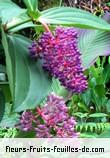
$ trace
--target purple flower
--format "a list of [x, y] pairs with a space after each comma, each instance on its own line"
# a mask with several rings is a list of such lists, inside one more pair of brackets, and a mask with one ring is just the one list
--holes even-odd
[[35, 128], [36, 133], [36, 137], [39, 138], [52, 138], [53, 137], [50, 131], [50, 128], [45, 124], [41, 125], [43, 124], [39, 124], [38, 126], [37, 124], [37, 128]]
[[20, 129], [24, 131], [35, 131], [36, 133], [36, 137], [39, 138], [73, 138], [78, 137], [78, 133], [75, 132], [74, 127], [76, 123], [75, 119], [73, 117], [69, 116], [69, 112], [64, 101], [62, 97], [59, 97], [52, 93], [47, 97], [47, 101], [43, 108], [37, 108], [37, 112], [36, 114], [32, 114], [34, 113], [28, 111], [23, 113], [20, 122]]
[[33, 41], [31, 45], [31, 46], [28, 47], [31, 57], [34, 57], [35, 58], [39, 56], [39, 54], [35, 52], [40, 52], [41, 50], [37, 43], [34, 41]]
[[26, 111], [25, 113], [24, 111], [20, 120], [20, 127], [22, 131], [28, 131], [32, 130], [33, 126], [32, 128], [33, 116], [32, 112]]
[[[83, 91], [87, 88], [87, 81], [86, 76], [84, 76], [82, 67], [81, 65], [80, 52], [78, 48], [78, 35], [75, 29], [73, 28], [67, 28], [57, 27], [55, 31], [54, 30], [54, 35], [52, 35], [48, 32], [43, 33], [41, 37], [39, 39], [36, 45], [36, 56], [39, 56], [43, 61], [43, 67], [51, 73], [54, 77], [59, 79], [62, 85], [66, 87], [69, 91], [79, 93]], [[29, 52], [32, 54], [34, 53]], [[35, 50], [33, 46], [33, 49]]]
[[55, 133], [56, 133], [54, 137], [69, 138], [79, 137], [77, 136], [79, 135], [75, 132], [74, 127], [76, 123], [75, 119], [72, 117], [70, 117], [68, 113], [69, 113], [68, 108], [67, 108], [63, 98], [55, 95], [56, 94], [52, 94], [48, 96], [47, 101], [47, 102], [43, 108], [41, 109], [42, 111], [43, 116], [45, 116], [44, 119], [45, 123], [50, 127], [54, 129]]

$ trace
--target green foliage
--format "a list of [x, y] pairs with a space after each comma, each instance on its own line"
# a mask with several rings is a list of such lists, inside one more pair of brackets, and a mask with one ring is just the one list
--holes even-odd
[[18, 132], [16, 128], [0, 128], [0, 138], [14, 138], [17, 134]]
[[35, 138], [36, 133], [32, 131], [27, 132], [21, 131], [20, 130], [16, 133], [15, 138]]
[[96, 64], [86, 71], [86, 73], [88, 76], [88, 81], [89, 83], [87, 91], [79, 95], [73, 95], [72, 99], [69, 104], [71, 115], [75, 116], [78, 122], [76, 126], [76, 131], [81, 132], [80, 137], [87, 138], [101, 137], [101, 138], [105, 137], [109, 137], [109, 132], [110, 124], [108, 123], [110, 118], [110, 95], [108, 85], [110, 81], [109, 76], [109, 66], [106, 62], [106, 67], [105, 64], [107, 58], [98, 58]]
[[1, 28], [2, 32], [2, 42], [4, 49], [6, 58], [6, 62], [7, 72], [9, 83], [12, 96], [13, 96], [13, 83], [14, 81], [12, 71], [12, 64], [11, 57], [8, 51], [8, 44], [5, 32], [4, 32], [3, 28]]
[[[51, 86], [51, 80], [48, 75], [49, 74], [44, 73], [44, 70], [43, 70], [40, 62], [33, 61], [30, 57], [29, 59], [28, 48], [31, 43], [31, 40], [19, 35], [15, 35], [13, 36], [9, 36], [8, 39], [8, 52], [4, 51], [6, 52], [6, 55], [10, 56], [10, 68], [11, 66], [10, 70], [12, 74], [11, 76], [9, 73], [9, 78], [10, 76], [12, 77], [11, 81], [14, 81], [9, 85], [11, 85], [11, 89], [13, 101], [13, 107], [14, 111], [22, 111], [26, 109], [28, 109], [35, 108], [42, 100], [47, 94], [50, 86]], [[9, 68], [9, 63], [8, 66]]]
[[93, 133], [98, 134], [102, 133], [105, 129], [106, 128], [106, 124], [102, 123], [88, 122], [86, 123], [79, 123], [75, 126], [75, 130], [78, 132], [83, 133], [91, 133], [92, 134]]
[[3, 117], [0, 123], [0, 127], [13, 127], [11, 128], [15, 127], [16, 124], [18, 124], [20, 115], [18, 113], [12, 112], [12, 104], [6, 103], [5, 106], [5, 112]]
[[23, 0], [29, 10], [36, 11], [38, 7], [38, 0]]
[[25, 28], [34, 27], [36, 26], [32, 23], [32, 22], [30, 18], [26, 13], [27, 12], [25, 12], [21, 14], [16, 17], [7, 24], [7, 28], [8, 32], [16, 32]]
[[108, 52], [109, 54], [110, 44], [110, 34], [107, 32], [97, 30], [93, 31], [95, 30], [88, 31], [86, 30], [84, 31], [80, 31], [79, 42], [79, 49], [81, 50], [82, 54], [82, 64], [85, 69], [89, 68], [91, 64], [92, 66], [95, 61], [96, 61], [99, 56], [103, 56], [107, 54]]
[[91, 117], [92, 118], [96, 118], [107, 117], [108, 115], [104, 113], [93, 113], [95, 114], [91, 114], [90, 113], [89, 118]]
[[57, 79], [53, 78], [52, 81], [52, 88], [51, 88], [53, 92], [59, 96], [63, 96], [65, 100], [68, 100], [69, 94], [69, 92], [62, 86], [61, 85], [59, 81]]
[[85, 11], [79, 9], [67, 7], [58, 7], [49, 9], [46, 10], [41, 12], [42, 15], [40, 16], [38, 20], [41, 21], [42, 21], [49, 24], [58, 24], [73, 26], [83, 28], [94, 29], [98, 29], [103, 30], [110, 31], [110, 27], [108, 23], [100, 18], [96, 17], [96, 16], [89, 13]]
[[2, 21], [4, 24], [10, 21], [11, 19], [12, 21], [12, 18], [19, 16], [22, 12], [23, 14], [25, 10], [20, 8], [19, 6], [14, 3], [10, 0], [0, 0], [0, 16], [2, 19]]

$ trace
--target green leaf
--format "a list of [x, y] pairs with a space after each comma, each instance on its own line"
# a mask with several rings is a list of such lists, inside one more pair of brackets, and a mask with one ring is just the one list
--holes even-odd
[[2, 22], [5, 23], [10, 22], [8, 21], [13, 20], [11, 19], [17, 16], [25, 11], [25, 9], [23, 9], [18, 6], [10, 0], [0, 0], [0, 17], [2, 18]]
[[61, 85], [59, 81], [60, 80], [58, 80], [54, 78], [52, 80], [52, 86], [51, 91], [52, 91], [56, 94], [60, 96], [63, 96], [65, 100], [68, 100], [69, 94], [69, 92], [62, 86]]
[[23, 0], [25, 4], [29, 10], [36, 11], [36, 10], [38, 7], [38, 0]]
[[97, 85], [96, 79], [97, 78], [93, 77], [89, 80], [89, 85], [92, 89], [93, 88]]
[[4, 128], [0, 128], [0, 138], [13, 138], [17, 135], [17, 131], [18, 132], [16, 128], [10, 128], [2, 127]]
[[96, 62], [96, 63], [98, 67], [99, 69], [101, 65], [101, 61], [100, 57], [99, 57]]
[[86, 90], [84, 93], [83, 92], [80, 96], [85, 104], [88, 105], [89, 105], [89, 104], [91, 100], [91, 90], [90, 89]]
[[103, 78], [104, 84], [108, 83], [110, 80], [110, 64], [109, 64], [105, 66], [103, 72], [102, 76]]
[[25, 28], [31, 27], [35, 27], [36, 25], [32, 23], [31, 18], [25, 13], [23, 13], [19, 15], [18, 16], [13, 18], [7, 25], [7, 30], [10, 32], [15, 32]]
[[79, 42], [79, 48], [81, 52], [82, 56], [82, 64], [84, 68], [85, 69], [89, 68], [96, 60], [99, 56], [105, 56], [110, 54], [110, 34], [107, 32], [102, 31], [98, 30], [86, 30], [84, 31], [80, 31]]
[[78, 106], [81, 110], [83, 113], [83, 111], [88, 112], [89, 112], [89, 110], [86, 104], [85, 104], [81, 102], [80, 103], [79, 101]]
[[9, 0], [0, 0], [0, 16], [3, 24], [6, 24], [5, 29], [13, 32], [29, 27], [34, 27], [35, 25], [31, 22], [31, 18], [27, 15], [26, 11], [28, 10], [24, 9], [23, 9], [16, 5], [16, 4]]
[[106, 105], [107, 111], [109, 114], [110, 112], [110, 99], [109, 99]]
[[98, 95], [94, 89], [93, 88], [91, 92], [92, 96], [91, 99], [92, 97], [92, 102], [94, 103], [96, 107], [96, 111], [101, 111], [103, 106], [107, 104], [107, 100], [108, 100], [106, 96], [101, 97], [101, 96]]
[[14, 93], [13, 95], [13, 83], [14, 81], [12, 69], [12, 64], [11, 55], [9, 53], [8, 49], [8, 45], [6, 35], [4, 32], [3, 28], [1, 28], [2, 32], [2, 43], [4, 48], [6, 59], [6, 66], [8, 78], [11, 92], [13, 98]]
[[17, 123], [18, 125], [19, 119], [20, 116], [16, 113], [11, 113], [11, 111], [12, 105], [8, 103], [6, 103], [5, 108], [5, 112], [1, 122], [0, 123], [0, 127], [14, 127]]
[[0, 123], [4, 115], [5, 109], [5, 97], [2, 91], [0, 89]]
[[80, 118], [84, 118], [88, 116], [88, 113], [85, 113], [77, 112], [73, 114], [75, 115], [73, 116], [76, 116]]
[[9, 43], [9, 54], [11, 54], [12, 69], [14, 82], [13, 83], [13, 95], [14, 107], [13, 105], [14, 111], [20, 112], [26, 109], [31, 109], [36, 107], [44, 98], [47, 94], [51, 86], [51, 80], [48, 75], [43, 69], [40, 61], [35, 62], [37, 61], [32, 60], [30, 56], [29, 57], [29, 52], [28, 48], [32, 41], [27, 38], [24, 37], [24, 36], [16, 35], [12, 35], [14, 36], [9, 36], [8, 45]]
[[78, 9], [69, 7], [56, 7], [54, 8], [48, 9], [44, 11], [41, 12], [42, 15], [39, 17], [39, 21], [42, 22], [44, 22], [50, 24], [57, 24], [70, 25], [76, 27], [94, 29], [98, 29], [110, 31], [110, 26], [107, 22], [100, 18], [95, 16], [95, 15], [92, 14], [83, 10]]
[[105, 94], [105, 89], [104, 85], [96, 85], [95, 88], [95, 90], [97, 94], [99, 97], [103, 97]]
[[91, 117], [94, 118], [107, 117], [108, 115], [104, 113], [93, 113], [95, 114], [91, 114], [90, 113], [89, 118]]

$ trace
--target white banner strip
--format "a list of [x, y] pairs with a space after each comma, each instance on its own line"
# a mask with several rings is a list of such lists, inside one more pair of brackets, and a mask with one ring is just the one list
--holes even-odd
[[0, 158], [110, 158], [110, 140], [109, 138], [105, 139], [104, 138], [100, 139], [101, 138], [83, 139], [75, 139], [65, 138], [61, 139], [61, 138], [42, 139], [20, 138], [14, 139], [16, 138], [7, 139], [9, 138], [3, 138], [5, 139], [0, 139]]

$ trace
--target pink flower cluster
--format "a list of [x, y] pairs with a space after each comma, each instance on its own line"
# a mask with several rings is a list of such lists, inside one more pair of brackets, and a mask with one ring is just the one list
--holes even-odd
[[36, 133], [36, 137], [39, 138], [73, 138], [78, 137], [78, 133], [75, 132], [74, 127], [76, 123], [75, 119], [73, 117], [69, 116], [69, 112], [64, 101], [62, 97], [59, 97], [54, 94], [52, 94], [48, 96], [46, 104], [41, 108], [37, 108], [37, 112], [36, 115], [31, 112], [24, 112], [22, 115], [20, 122], [20, 126], [21, 130], [26, 131], [30, 131], [34, 130]]
[[51, 73], [51, 75], [52, 75], [60, 81], [62, 85], [66, 87], [69, 91], [77, 93], [83, 92], [87, 87], [87, 79], [85, 75], [83, 73], [83, 69], [81, 65], [80, 52], [78, 48], [78, 35], [77, 31], [73, 28], [69, 28], [57, 27], [53, 35], [49, 32], [44, 32], [39, 39], [39, 40], [33, 43], [32, 44], [29, 49], [30, 51], [31, 56], [39, 56], [43, 61], [43, 67]]

